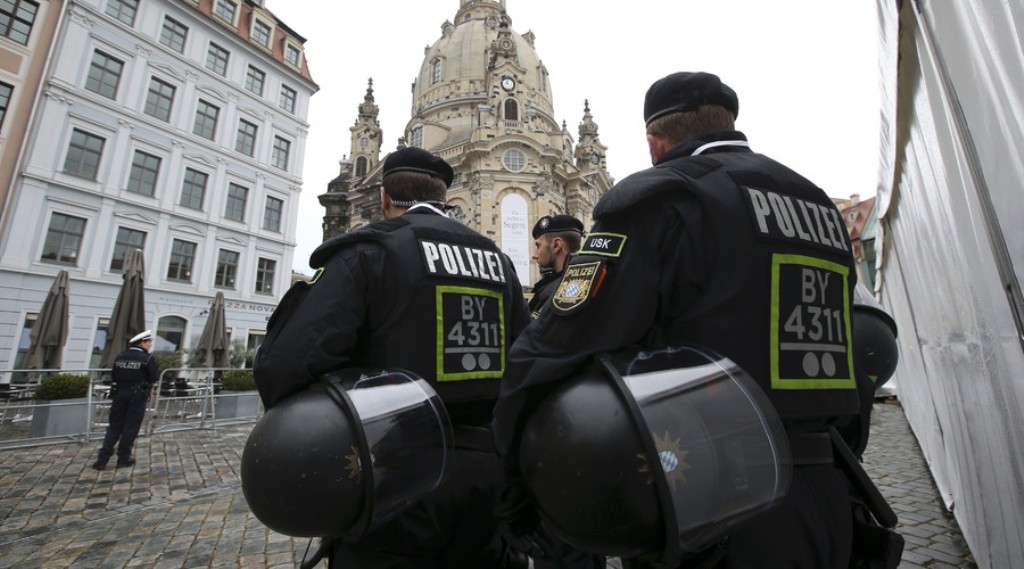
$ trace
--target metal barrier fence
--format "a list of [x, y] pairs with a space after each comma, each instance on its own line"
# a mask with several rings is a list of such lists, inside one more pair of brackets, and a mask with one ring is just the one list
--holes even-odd
[[[110, 369], [92, 369], [0, 370], [0, 449], [58, 443], [75, 442], [85, 443], [102, 438], [108, 425], [110, 409]], [[232, 392], [222, 390], [220, 378], [231, 368], [174, 368], [163, 371], [151, 395], [141, 436], [157, 433], [187, 429], [214, 429], [220, 425], [257, 421], [263, 410], [256, 392]], [[42, 401], [34, 400], [34, 392], [44, 378], [57, 373], [88, 376], [89, 386], [85, 398]]]

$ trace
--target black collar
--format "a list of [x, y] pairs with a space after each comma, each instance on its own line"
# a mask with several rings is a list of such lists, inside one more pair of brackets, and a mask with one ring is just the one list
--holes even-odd
[[722, 152], [751, 152], [747, 143], [747, 137], [740, 131], [715, 131], [706, 133], [687, 139], [671, 149], [659, 160], [658, 164], [677, 158], [699, 154], [708, 154]]

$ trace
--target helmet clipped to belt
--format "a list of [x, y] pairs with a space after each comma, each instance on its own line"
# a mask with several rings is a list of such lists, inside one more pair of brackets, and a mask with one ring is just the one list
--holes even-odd
[[426, 381], [407, 371], [390, 371], [368, 376], [350, 372], [345, 376], [359, 378], [352, 382], [333, 375], [282, 401], [266, 412], [251, 432], [242, 455], [241, 468], [242, 491], [253, 514], [271, 530], [294, 537], [321, 537], [358, 538], [435, 489], [441, 482], [452, 439], [450, 422], [438, 396]]
[[855, 289], [853, 308], [853, 341], [855, 365], [872, 380], [876, 389], [886, 383], [895, 372], [899, 359], [897, 339], [897, 326], [894, 320], [881, 306], [862, 283], [858, 283]]
[[791, 467], [785, 430], [770, 403], [753, 380], [730, 360], [697, 348], [684, 347], [639, 354], [620, 370], [608, 360], [559, 386], [540, 403], [525, 423], [520, 450], [521, 469], [547, 527], [567, 542], [589, 551], [617, 557], [656, 556], [667, 563], [713, 544], [742, 521], [780, 501], [788, 489]]

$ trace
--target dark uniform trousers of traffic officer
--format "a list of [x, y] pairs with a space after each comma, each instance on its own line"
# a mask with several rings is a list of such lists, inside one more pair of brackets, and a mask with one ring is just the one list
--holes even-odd
[[267, 406], [315, 381], [321, 373], [349, 368], [407, 369], [428, 380], [442, 398], [453, 425], [456, 443], [443, 485], [400, 514], [353, 543], [338, 542], [331, 555], [332, 567], [503, 567], [510, 553], [498, 530], [493, 509], [505, 478], [493, 445], [490, 423], [509, 345], [530, 320], [525, 300], [511, 261], [489, 240], [431, 206], [418, 203], [399, 216], [329, 240], [313, 253], [310, 265], [323, 268], [311, 286], [301, 285], [283, 299], [272, 320], [255, 366], [258, 387]]
[[131, 466], [135, 462], [132, 454], [134, 443], [143, 421], [152, 385], [158, 380], [159, 368], [155, 358], [140, 345], [153, 339], [150, 331], [146, 331], [132, 338], [132, 347], [117, 356], [112, 367], [111, 407], [108, 427], [97, 460], [92, 467], [101, 471], [113, 455], [116, 447], [118, 467]]
[[850, 300], [855, 283], [855, 269], [846, 230], [827, 194], [792, 170], [750, 150], [743, 134], [736, 131], [717, 131], [688, 139], [667, 152], [654, 167], [626, 178], [602, 198], [594, 211], [595, 223], [578, 256], [571, 261], [548, 310], [518, 340], [509, 357], [509, 367], [494, 414], [498, 449], [509, 468], [516, 469], [519, 423], [549, 386], [579, 370], [593, 355], [632, 346], [647, 349], [690, 343], [707, 347], [732, 359], [760, 383], [781, 416], [794, 443], [795, 470], [789, 494], [778, 507], [757, 518], [729, 537], [722, 567], [846, 567], [851, 545], [850, 505], [846, 479], [831, 462], [831, 448], [825, 431], [833, 418], [858, 412], [858, 401], [850, 355]]

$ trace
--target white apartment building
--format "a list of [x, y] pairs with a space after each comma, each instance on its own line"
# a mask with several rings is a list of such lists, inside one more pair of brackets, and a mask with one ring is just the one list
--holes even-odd
[[207, 308], [218, 290], [225, 294], [231, 339], [253, 349], [261, 343], [269, 316], [290, 283], [310, 98], [317, 90], [305, 63], [302, 38], [262, 7], [263, 0], [76, 0], [65, 5], [32, 124], [28, 131], [7, 204], [0, 245], [0, 370], [17, 369], [28, 344], [28, 331], [57, 272], [69, 270], [70, 336], [63, 357], [65, 370], [95, 367], [105, 339], [107, 322], [122, 281], [121, 265], [135, 248], [145, 252], [146, 323], [158, 333], [157, 351], [194, 348], [206, 320]]

